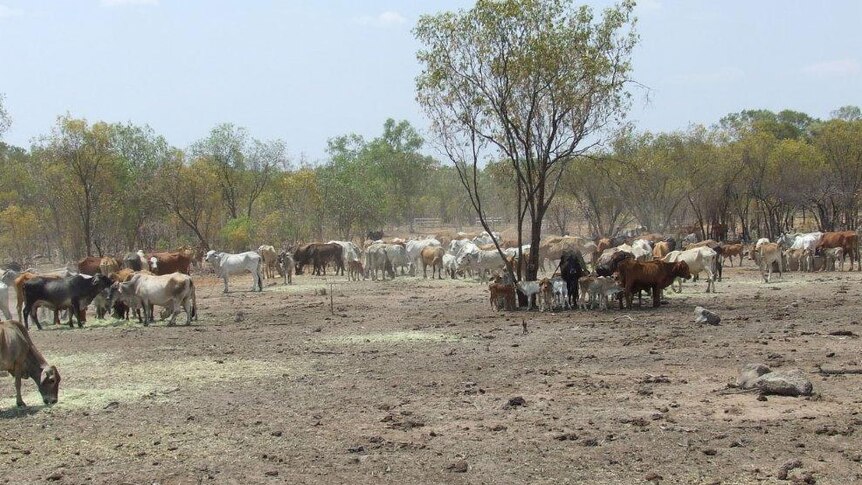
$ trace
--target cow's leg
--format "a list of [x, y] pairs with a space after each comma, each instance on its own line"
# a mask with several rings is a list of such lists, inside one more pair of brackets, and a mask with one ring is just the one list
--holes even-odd
[[658, 286], [654, 286], [652, 289], [653, 308], [657, 308], [660, 307], [661, 293], [661, 292], [658, 288]]
[[21, 389], [22, 379], [20, 375], [16, 375], [15, 378], [16, 400], [16, 404], [18, 407], [22, 407], [26, 406], [22, 398], [21, 393]]
[[222, 277], [224, 285], [223, 293], [228, 293], [228, 278], [226, 275]]

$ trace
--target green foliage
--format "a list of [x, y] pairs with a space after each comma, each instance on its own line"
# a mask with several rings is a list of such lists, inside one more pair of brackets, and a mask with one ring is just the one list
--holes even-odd
[[247, 217], [241, 217], [230, 219], [222, 228], [220, 232], [221, 237], [229, 251], [238, 252], [245, 251], [251, 249], [251, 242], [253, 238], [252, 229], [252, 221]]

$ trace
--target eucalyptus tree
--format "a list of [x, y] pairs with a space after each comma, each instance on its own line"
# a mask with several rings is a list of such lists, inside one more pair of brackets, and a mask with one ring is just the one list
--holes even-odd
[[[491, 159], [504, 158], [512, 164], [521, 204], [529, 215], [532, 242], [526, 280], [536, 279], [542, 223], [569, 162], [598, 143], [603, 130], [623, 116], [630, 103], [631, 52], [636, 43], [632, 0], [607, 8], [598, 20], [590, 6], [576, 7], [573, 0], [478, 0], [472, 9], [422, 16], [413, 32], [422, 46], [417, 56], [423, 70], [417, 78], [417, 99], [431, 122], [431, 131], [441, 150], [457, 168], [463, 186], [484, 228], [489, 231], [485, 210], [486, 193], [478, 182], [482, 164]], [[523, 228], [518, 224], [519, 246]]]

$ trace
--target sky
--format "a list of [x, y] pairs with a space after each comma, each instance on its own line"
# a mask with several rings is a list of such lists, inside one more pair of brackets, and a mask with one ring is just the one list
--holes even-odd
[[[4, 141], [26, 147], [38, 136], [49, 133], [58, 116], [66, 113], [93, 121], [146, 123], [175, 146], [187, 147], [224, 121], [245, 127], [256, 139], [284, 139], [294, 160], [324, 161], [327, 138], [354, 132], [370, 138], [380, 135], [386, 118], [407, 119], [424, 134], [427, 124], [415, 99], [415, 77], [421, 69], [414, 56], [419, 46], [410, 32], [420, 15], [470, 7], [473, 2], [454, 0], [244, 0], [0, 0], [0, 89], [13, 124]], [[728, 0], [641, 0], [637, 8], [640, 43], [633, 54], [634, 79], [644, 87], [633, 90], [635, 101], [628, 118], [641, 130], [666, 131], [685, 129], [692, 123], [713, 124], [725, 114], [745, 109], [798, 110], [822, 119], [842, 105], [862, 105], [862, 1]], [[586, 2], [601, 9], [610, 2], [597, 0]]]

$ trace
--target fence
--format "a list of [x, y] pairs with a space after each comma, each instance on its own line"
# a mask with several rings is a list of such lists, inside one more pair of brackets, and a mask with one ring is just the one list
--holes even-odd
[[415, 229], [415, 227], [422, 228], [439, 227], [443, 224], [440, 218], [413, 218], [413, 225]]

